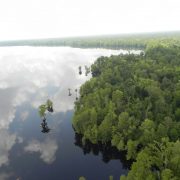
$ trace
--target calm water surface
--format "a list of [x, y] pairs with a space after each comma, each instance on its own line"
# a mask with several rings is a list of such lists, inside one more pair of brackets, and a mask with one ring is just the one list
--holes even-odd
[[[90, 78], [90, 75], [85, 77], [84, 73], [80, 76], [78, 72], [78, 66], [91, 65], [97, 57], [104, 56], [109, 56], [112, 54], [127, 53], [124, 51], [97, 49], [83, 49], [64, 47], [1, 47], [0, 50], [0, 137], [0, 180], [78, 180], [78, 177], [84, 176], [89, 180], [103, 180], [108, 179], [109, 175], [113, 175], [115, 180], [119, 178], [121, 174], [126, 174], [128, 170], [127, 165], [123, 160], [123, 156], [114, 150], [105, 148], [100, 146], [92, 146], [90, 143], [83, 146], [79, 136], [75, 135], [71, 125], [71, 121], [73, 114], [73, 109], [75, 98], [75, 89], [80, 87], [80, 85]], [[54, 102], [54, 112], [47, 115], [47, 119], [48, 125], [51, 131], [45, 134], [41, 132], [41, 120], [38, 114], [38, 106], [45, 102], [49, 98]], [[72, 96], [68, 96], [68, 88], [72, 88]]]

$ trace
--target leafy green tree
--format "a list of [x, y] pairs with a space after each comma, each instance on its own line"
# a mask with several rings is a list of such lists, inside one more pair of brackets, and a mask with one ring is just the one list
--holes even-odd
[[117, 90], [113, 92], [112, 95], [112, 101], [115, 105], [118, 112], [121, 112], [122, 111], [123, 97], [123, 92], [119, 90]]
[[[137, 162], [134, 162], [132, 165], [131, 171], [129, 172], [127, 177], [126, 180], [145, 180], [143, 179], [150, 180], [156, 180], [156, 178], [155, 174], [151, 171], [152, 163], [152, 157], [151, 157], [144, 151], [142, 152], [140, 152], [137, 157]], [[121, 180], [126, 178], [122, 177]]]
[[41, 118], [45, 118], [46, 114], [45, 111], [46, 113], [46, 105], [42, 104], [44, 105], [40, 105], [39, 108], [39, 114]]
[[41, 118], [45, 118], [46, 114], [46, 111], [53, 112], [53, 103], [49, 98], [46, 103], [47, 104], [43, 104], [39, 106], [39, 114]]
[[173, 176], [173, 174], [171, 170], [169, 169], [164, 169], [161, 173], [161, 179], [164, 180], [169, 180], [172, 179], [170, 180], [174, 179]]
[[155, 139], [155, 125], [153, 121], [148, 119], [145, 119], [143, 123], [141, 124], [140, 129], [142, 132], [142, 136], [140, 138], [140, 142], [144, 145], [146, 145], [151, 142]]
[[180, 121], [180, 108], [177, 108], [175, 112], [175, 116], [177, 121]]
[[127, 160], [131, 159], [135, 159], [137, 154], [137, 148], [138, 142], [134, 141], [133, 142], [130, 138], [130, 140], [128, 140], [127, 145]]

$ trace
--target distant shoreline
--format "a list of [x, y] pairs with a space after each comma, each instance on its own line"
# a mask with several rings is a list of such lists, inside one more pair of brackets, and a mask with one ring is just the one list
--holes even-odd
[[147, 33], [127, 34], [113, 35], [109, 35], [80, 37], [52, 38], [42, 39], [16, 40], [0, 41], [0, 45], [1, 47], [12, 46], [43, 46], [52, 47], [65, 46], [81, 48], [95, 48], [118, 49], [137, 49], [144, 50], [149, 42], [152, 41], [163, 41], [170, 40], [177, 41], [179, 45], [180, 43], [180, 31], [177, 31], [173, 32], [167, 32]]

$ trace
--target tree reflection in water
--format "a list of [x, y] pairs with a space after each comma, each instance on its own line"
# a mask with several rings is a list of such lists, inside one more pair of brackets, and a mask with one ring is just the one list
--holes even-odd
[[44, 118], [42, 121], [41, 125], [42, 129], [41, 132], [44, 133], [48, 133], [50, 130], [50, 128], [48, 127], [46, 119]]
[[122, 164], [122, 165], [124, 169], [130, 169], [130, 167], [133, 161], [128, 160], [127, 162], [126, 157], [126, 152], [124, 151], [120, 151], [116, 148], [111, 146], [111, 143], [104, 144], [100, 143], [96, 144], [92, 144], [90, 141], [86, 140], [84, 144], [82, 141], [82, 135], [75, 133], [75, 140], [74, 144], [82, 149], [84, 153], [84, 155], [91, 153], [92, 153], [97, 156], [97, 155], [102, 154], [102, 159], [104, 163], [108, 163], [109, 161], [114, 159], [115, 160], [119, 159]]

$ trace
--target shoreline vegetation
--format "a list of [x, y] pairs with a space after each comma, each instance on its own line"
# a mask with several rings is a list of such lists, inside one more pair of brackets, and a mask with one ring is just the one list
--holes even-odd
[[180, 46], [172, 39], [168, 41], [158, 41], [147, 44], [145, 51], [139, 55], [130, 54], [122, 55], [113, 55], [109, 57], [101, 57], [97, 59], [91, 67], [92, 78], [81, 86], [80, 91], [80, 96], [79, 100], [75, 102], [75, 112], [72, 123], [76, 132], [83, 135], [82, 143], [87, 140], [94, 144], [100, 143], [105, 144], [111, 142], [111, 145], [116, 147], [120, 151], [126, 151], [126, 159], [134, 161], [127, 176], [122, 175], [120, 180], [156, 180], [160, 179], [165, 180], [176, 180], [180, 179], [180, 90]]
[[0, 46], [45, 46], [49, 47], [58, 46], [67, 46], [81, 48], [97, 48], [116, 49], [123, 49], [128, 50], [132, 49], [139, 50], [144, 50], [146, 49], [148, 44], [150, 43], [154, 43], [156, 41], [160, 41], [163, 43], [171, 43], [176, 44], [174, 45], [180, 44], [180, 31], [175, 31], [173, 32], [161, 32], [147, 33], [131, 34], [109, 35], [96, 36], [82, 37], [57, 38], [40, 39], [24, 40], [18, 40], [0, 41]]

